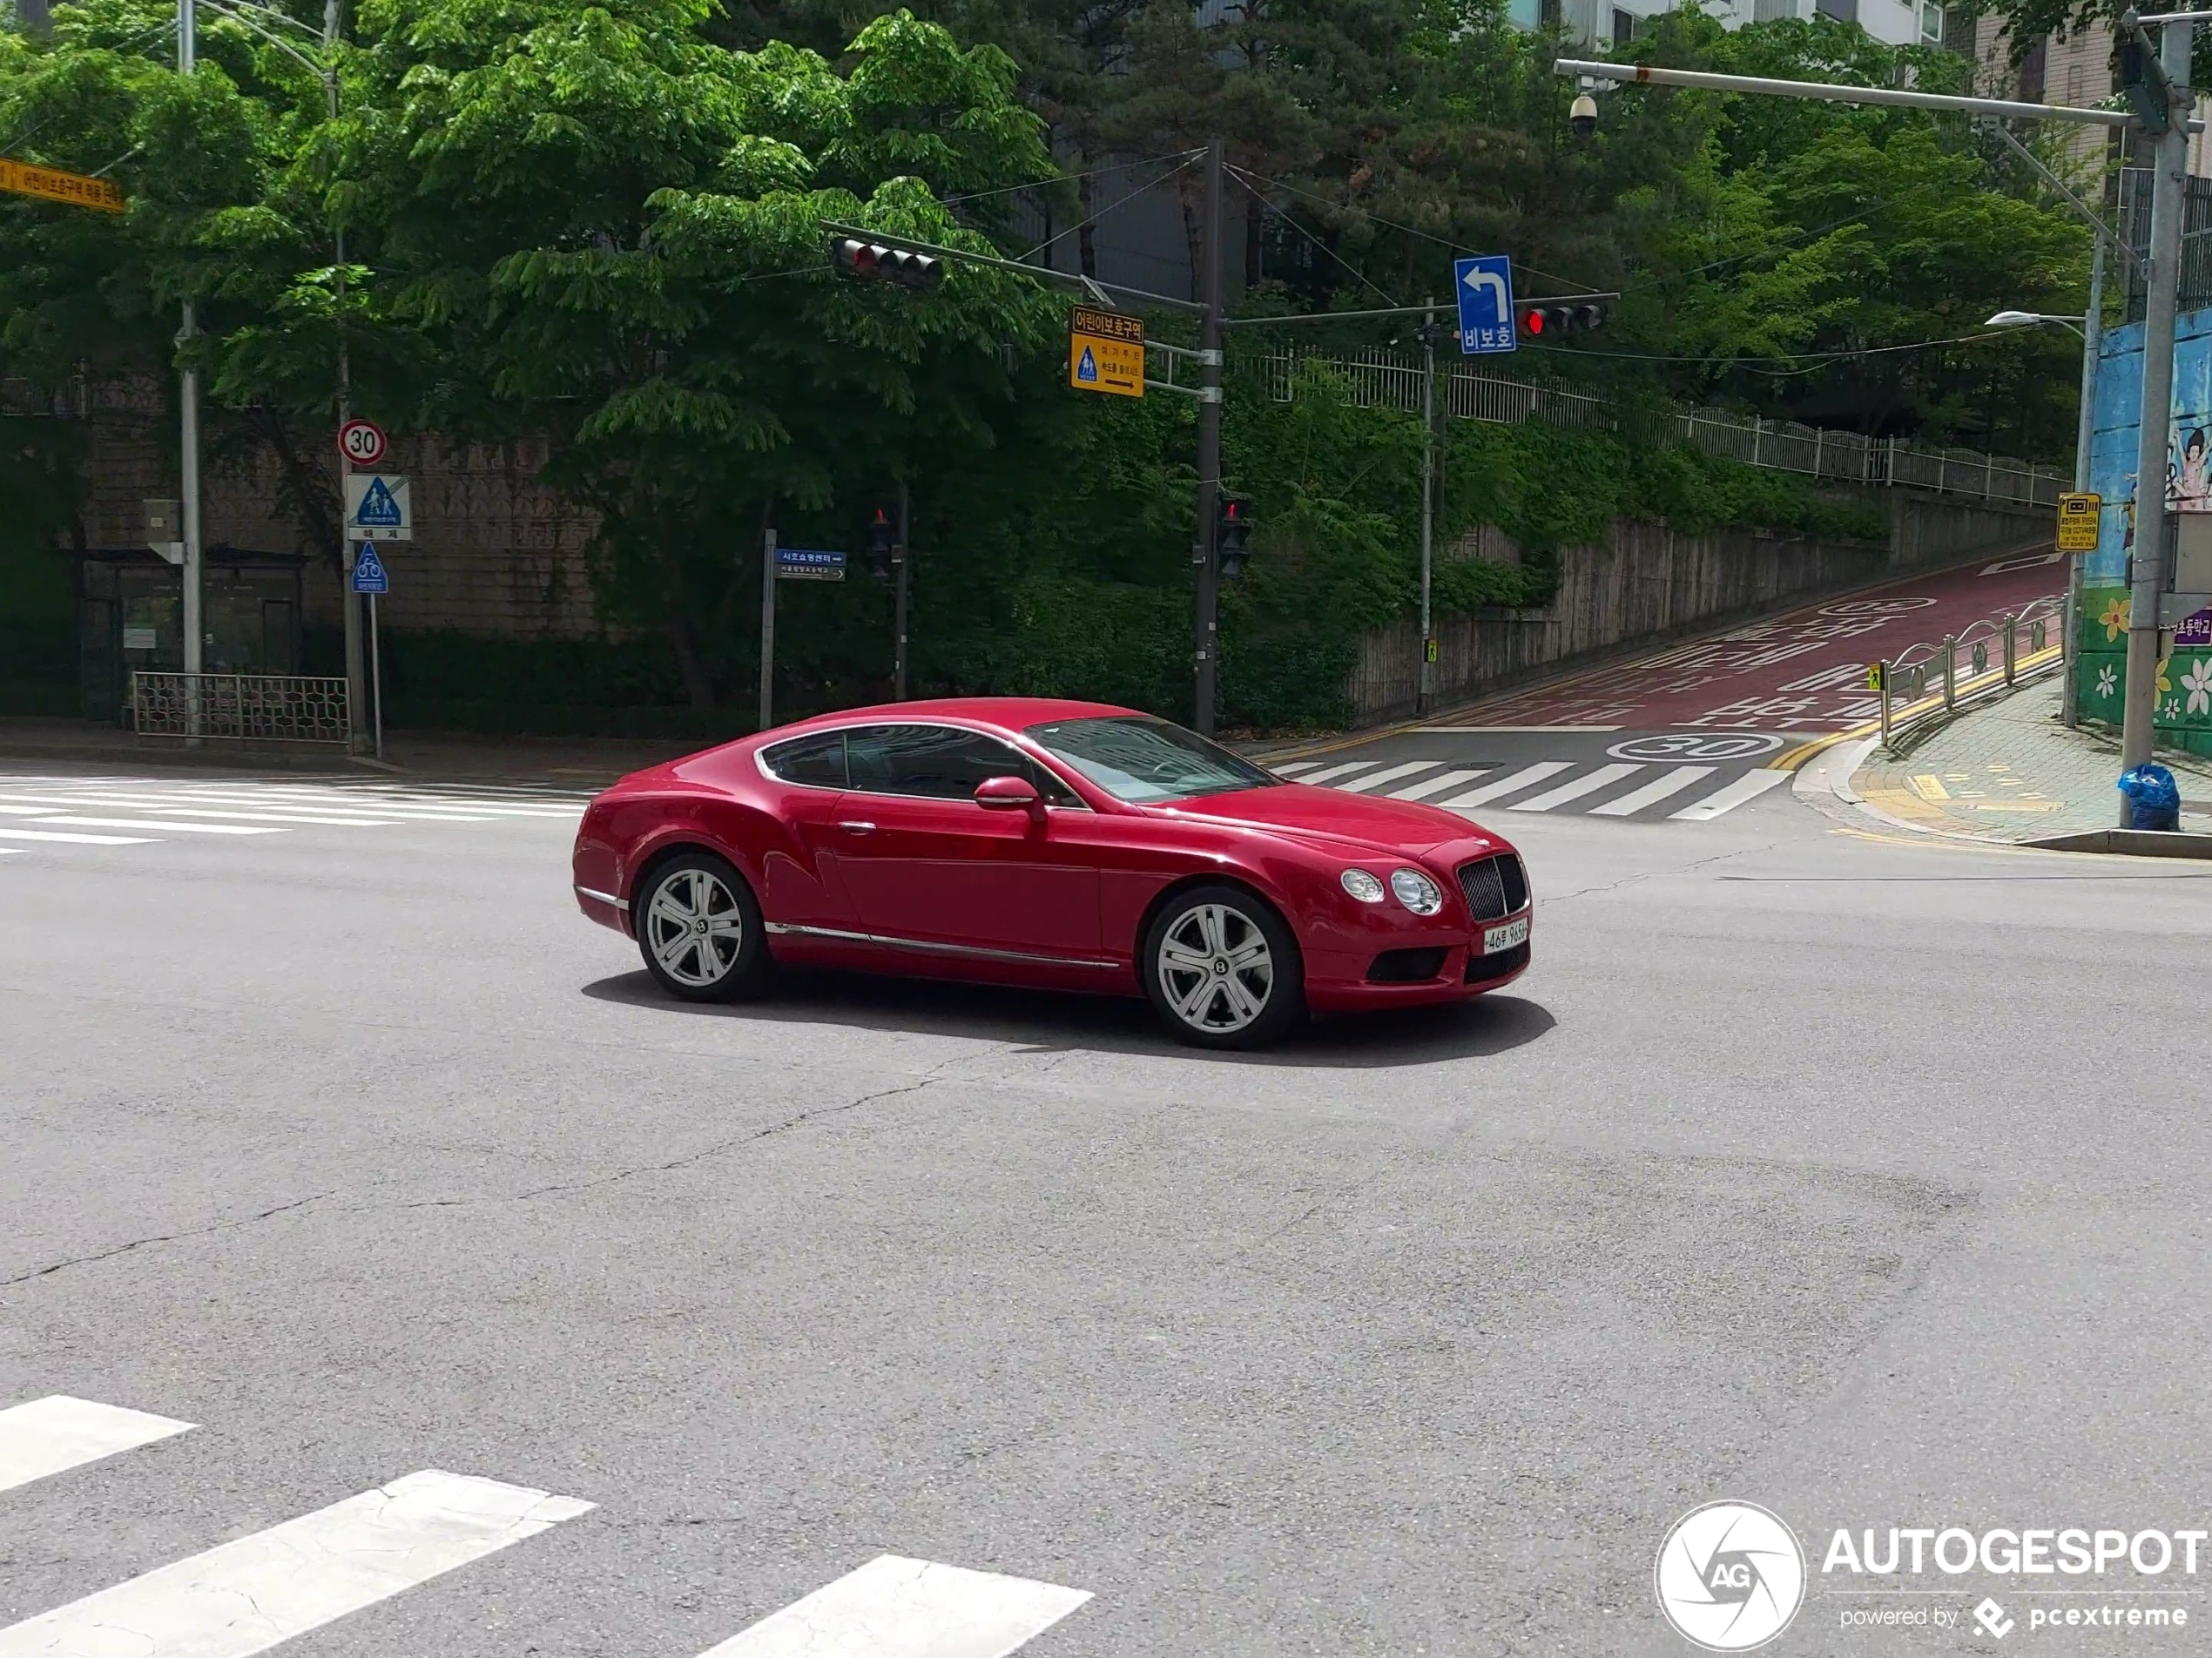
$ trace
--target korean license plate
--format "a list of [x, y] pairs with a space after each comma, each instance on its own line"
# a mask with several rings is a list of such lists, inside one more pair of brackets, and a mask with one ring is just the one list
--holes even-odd
[[1486, 955], [1510, 948], [1526, 942], [1529, 935], [1530, 917], [1526, 915], [1501, 926], [1484, 929], [1481, 953]]

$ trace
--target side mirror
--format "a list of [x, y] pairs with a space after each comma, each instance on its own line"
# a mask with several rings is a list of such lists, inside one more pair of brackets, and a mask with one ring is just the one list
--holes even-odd
[[1015, 775], [989, 778], [978, 785], [974, 792], [974, 799], [978, 805], [988, 810], [1014, 811], [1041, 811], [1041, 799], [1035, 788], [1028, 779]]

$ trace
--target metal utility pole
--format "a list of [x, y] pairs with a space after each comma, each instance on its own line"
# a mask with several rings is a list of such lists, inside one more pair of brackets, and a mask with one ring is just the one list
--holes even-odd
[[[2177, 19], [2165, 23], [2161, 31], [2159, 61], [2169, 84], [2168, 126], [2156, 140], [2135, 491], [2131, 600], [2122, 733], [2122, 767], [2134, 767], [2150, 760], [2154, 747], [2161, 595], [2164, 587], [2171, 518], [2164, 491], [2171, 420], [2173, 357], [2188, 172], [2188, 82], [2194, 22]], [[2126, 827], [2129, 817], [2124, 799], [2119, 821]]]
[[1204, 307], [1200, 334], [1200, 380], [1198, 419], [1196, 662], [1196, 728], [1203, 736], [1214, 734], [1218, 678], [1218, 594], [1217, 508], [1220, 482], [1220, 432], [1223, 406], [1222, 372], [1223, 313], [1222, 293], [1223, 144], [1217, 138], [1209, 144], [1206, 153], [1199, 298]]
[[[361, 598], [349, 588], [354, 550], [343, 526], [343, 478], [352, 468], [352, 461], [341, 453], [341, 519], [339, 532], [340, 586], [349, 718], [349, 747], [361, 752], [367, 742], [359, 728], [358, 711], [368, 698]], [[345, 334], [346, 245], [342, 222], [334, 227], [338, 338], [336, 420], [341, 431], [350, 419], [350, 348]], [[339, 39], [341, 0], [324, 0], [323, 43], [326, 57], [325, 75], [328, 114], [334, 122], [340, 111], [336, 67], [327, 61]], [[381, 753], [381, 708], [377, 748]]]
[[760, 621], [760, 658], [757, 728], [764, 731], [772, 725], [772, 686], [777, 568], [777, 548], [775, 530], [767, 527], [763, 533], [763, 558]]
[[897, 537], [891, 553], [894, 574], [894, 700], [904, 701], [908, 698], [908, 617], [910, 553], [909, 533], [909, 485], [902, 477], [899, 486]]
[[1424, 438], [1421, 472], [1420, 582], [1420, 656], [1417, 711], [1424, 716], [1429, 711], [1433, 698], [1433, 664], [1431, 656], [1434, 471], [1435, 468], [1434, 388], [1436, 323], [1433, 314], [1425, 316], [1420, 330], [1423, 347], [1422, 409]]
[[[180, 489], [183, 668], [187, 676], [199, 675], [204, 667], [204, 558], [199, 445], [200, 431], [199, 376], [188, 357], [180, 377]], [[178, 0], [178, 69], [181, 75], [192, 76], [196, 64], [195, 13], [193, 0]], [[187, 681], [188, 743], [197, 743], [202, 698], [197, 679]], [[184, 303], [178, 343], [183, 353], [191, 354], [197, 334], [195, 306], [189, 300]]]
[[[2090, 490], [2094, 421], [2094, 404], [2101, 340], [2104, 281], [2107, 239], [2100, 232], [2095, 238], [2088, 299], [2084, 319], [2082, 366], [2074, 488], [2079, 493]], [[2064, 623], [2065, 689], [2061, 711], [2063, 723], [2071, 729], [2078, 724], [2079, 618], [2082, 556], [2069, 555]]]

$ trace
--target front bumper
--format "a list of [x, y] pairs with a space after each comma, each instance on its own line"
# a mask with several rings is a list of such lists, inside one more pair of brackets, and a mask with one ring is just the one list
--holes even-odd
[[[1423, 934], [1402, 927], [1379, 933], [1371, 949], [1310, 953], [1306, 963], [1306, 1001], [1316, 1012], [1333, 1012], [1433, 1004], [1465, 1000], [1494, 990], [1519, 977], [1530, 965], [1533, 934], [1533, 905], [1513, 914], [1471, 930], [1464, 927]], [[1441, 950], [1441, 960], [1430, 976], [1379, 981], [1372, 976], [1378, 959], [1386, 953], [1401, 958], [1407, 951]], [[1484, 935], [1521, 923], [1530, 923], [1518, 942], [1485, 952]]]

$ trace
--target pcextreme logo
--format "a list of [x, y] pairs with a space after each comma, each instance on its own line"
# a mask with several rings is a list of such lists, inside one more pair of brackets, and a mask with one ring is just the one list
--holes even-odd
[[1696, 1508], [1675, 1523], [1661, 1545], [1655, 1569], [1655, 1586], [1662, 1611], [1674, 1628], [1692, 1643], [1710, 1652], [1746, 1652], [1770, 1641], [1785, 1630], [1801, 1606], [1805, 1588], [1806, 1563], [1794, 1533], [1776, 1514], [1753, 1504], [1717, 1500]]

